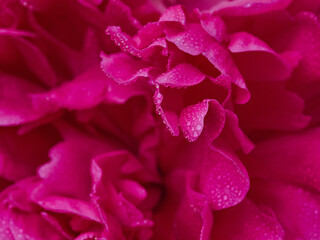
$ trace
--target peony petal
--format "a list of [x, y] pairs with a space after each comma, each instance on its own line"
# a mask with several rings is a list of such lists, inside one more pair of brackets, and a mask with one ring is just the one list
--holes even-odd
[[239, 68], [243, 76], [247, 79], [253, 81], [279, 81], [287, 79], [291, 75], [292, 69], [291, 65], [287, 62], [280, 55], [275, 52], [265, 43], [256, 37], [248, 33], [244, 32], [238, 32], [230, 36], [230, 42], [228, 47], [231, 52], [234, 53], [234, 57], [235, 61]]
[[159, 39], [163, 34], [163, 26], [158, 22], [150, 22], [145, 25], [137, 32], [137, 36], [139, 41], [138, 45], [143, 48], [153, 43], [155, 39]]
[[293, 130], [301, 129], [307, 126], [311, 118], [303, 114], [304, 106], [303, 100], [295, 93], [287, 91], [282, 84], [276, 83], [270, 83], [266, 84], [252, 84], [249, 91], [253, 94], [249, 104], [236, 106], [239, 111], [235, 111], [239, 117], [241, 126], [246, 129]]
[[136, 82], [135, 84], [125, 85], [118, 84], [118, 83], [109, 78], [105, 78], [105, 80], [107, 87], [107, 92], [105, 98], [106, 103], [110, 103], [123, 104], [129, 100], [130, 99], [137, 96], [149, 97], [150, 94], [149, 89], [150, 91], [149, 86], [147, 83], [143, 82]]
[[102, 0], [78, 0], [80, 3], [86, 6], [96, 6], [102, 3], [104, 1]]
[[179, 122], [179, 124], [185, 138], [192, 142], [197, 140], [200, 135], [201, 134], [204, 127], [204, 119], [208, 111], [209, 105], [209, 101], [208, 100], [204, 100], [203, 102], [193, 105], [187, 107], [183, 109], [180, 115]]
[[318, 13], [320, 9], [320, 2], [319, 2], [316, 0], [294, 0], [296, 1], [292, 1], [292, 2], [288, 8], [288, 11], [294, 15], [295, 15], [299, 12], [311, 12]]
[[26, 40], [22, 38], [18, 37], [11, 39], [12, 42], [21, 55], [23, 59], [25, 64], [28, 68], [29, 71], [31, 71], [37, 76], [41, 83], [51, 87], [52, 86], [56, 85], [58, 80], [52, 68], [52, 67], [46, 58], [46, 57], [37, 46]]
[[106, 78], [100, 68], [93, 68], [88, 70], [71, 81], [63, 84], [56, 88], [54, 88], [48, 92], [35, 95], [33, 95], [35, 105], [38, 105], [39, 108], [47, 105], [51, 106], [55, 106], [72, 110], [78, 110], [85, 109], [93, 107], [97, 105], [105, 99], [107, 89], [106, 82], [107, 84]]
[[117, 46], [119, 46], [122, 51], [123, 52], [127, 53], [139, 58], [146, 58], [151, 55], [155, 52], [157, 48], [163, 49], [167, 49], [167, 44], [164, 38], [159, 38], [155, 40], [148, 46], [142, 49], [139, 49], [135, 41], [129, 36], [121, 31], [120, 27], [114, 26], [109, 26], [106, 31], [107, 35], [110, 35], [111, 39], [114, 41]]
[[234, 149], [242, 149], [244, 153], [248, 153], [252, 151], [254, 147], [254, 145], [241, 129], [239, 125], [239, 120], [236, 114], [226, 109], [225, 111], [226, 115], [226, 119], [224, 127], [220, 137], [221, 138], [225, 141]]
[[219, 212], [215, 212], [214, 216], [215, 220], [212, 237], [217, 240], [252, 240], [256, 239], [263, 240], [283, 240], [285, 234], [283, 229], [273, 211], [265, 206], [260, 206], [248, 199], [245, 199], [242, 203], [232, 208]]
[[134, 16], [133, 9], [130, 8], [124, 1], [116, 0], [109, 0], [108, 3], [104, 12], [104, 18], [106, 22], [109, 26], [112, 25], [116, 25], [121, 27], [125, 32], [130, 33], [134, 33], [136, 30], [141, 28], [142, 26], [138, 19]]
[[150, 74], [151, 67], [150, 67], [145, 63], [135, 59], [123, 53], [110, 54], [112, 55], [101, 54], [102, 61], [101, 63], [101, 67], [105, 74], [109, 77], [113, 79], [120, 84], [128, 84], [136, 81], [141, 78], [148, 78]]
[[19, 136], [16, 129], [12, 128], [4, 128], [0, 130], [0, 175], [6, 179], [12, 181], [16, 181], [35, 174], [38, 167], [49, 160], [47, 156], [48, 151], [56, 142], [60, 140], [60, 136], [55, 130], [50, 127], [40, 127], [26, 134]]
[[111, 147], [98, 141], [87, 138], [79, 138], [77, 139], [69, 140], [58, 144], [52, 148], [49, 154], [51, 161], [40, 168], [38, 172], [40, 177], [44, 180], [45, 186], [51, 194], [60, 194], [64, 196], [75, 197], [82, 199], [88, 199], [91, 188], [91, 178], [90, 173], [91, 159], [96, 155], [109, 151]]
[[244, 16], [260, 14], [281, 10], [285, 9], [291, 2], [293, 0], [272, 0], [268, 1], [260, 0], [241, 0], [237, 1], [222, 1], [222, 2], [218, 4], [213, 6], [210, 10], [206, 11], [214, 15], [225, 16]]
[[60, 196], [56, 196], [52, 195], [47, 197], [36, 199], [36, 202], [43, 208], [49, 211], [59, 213], [64, 213], [76, 215], [96, 222], [101, 222], [99, 215], [97, 211], [91, 203], [87, 202], [77, 199], [67, 198]]
[[300, 53], [300, 58], [299, 64], [293, 73], [292, 78], [289, 83], [290, 88], [297, 92], [302, 96], [307, 99], [313, 96], [319, 95], [320, 91], [319, 92], [320, 63], [318, 54], [320, 50], [320, 29], [318, 20], [318, 16], [311, 13], [300, 13], [295, 18], [291, 25], [287, 26], [280, 36], [274, 41], [277, 48], [281, 49], [281, 51], [292, 51]]
[[1, 73], [0, 76], [1, 93], [0, 94], [0, 126], [6, 126], [15, 125], [32, 121], [41, 118], [44, 114], [43, 112], [36, 110], [32, 108], [32, 102], [29, 94], [41, 92], [42, 88], [35, 84], [24, 79], [8, 75]]
[[203, 30], [200, 24], [189, 24], [185, 30], [183, 31], [169, 32], [165, 35], [167, 35], [167, 40], [174, 43], [179, 49], [191, 55], [195, 56], [200, 54], [205, 51], [205, 48], [207, 48], [209, 44], [209, 40], [208, 39], [209, 35]]
[[184, 87], [196, 85], [203, 81], [205, 78], [205, 74], [204, 74], [198, 69], [192, 65], [187, 63], [183, 63], [176, 66], [167, 72], [161, 75], [157, 78], [156, 77], [155, 82], [159, 83], [161, 85], [172, 87]]
[[37, 186], [37, 179], [33, 178], [30, 178], [23, 181], [18, 182], [17, 184], [10, 187], [4, 191], [0, 195], [1, 202], [0, 207], [0, 233], [7, 231], [8, 235], [12, 235], [12, 239], [35, 240], [41, 239], [45, 239], [49, 236], [55, 239], [64, 239], [64, 237], [39, 214], [41, 211], [34, 203], [30, 201], [30, 196]]
[[183, 9], [181, 5], [177, 5], [169, 8], [163, 13], [159, 20], [159, 22], [169, 22], [178, 23], [182, 25], [183, 27], [186, 23], [186, 17]]
[[[92, 28], [85, 27], [81, 24], [84, 20], [74, 16], [72, 17], [66, 12], [62, 13], [60, 12], [56, 14], [42, 14], [39, 19], [34, 12], [30, 11], [28, 15], [28, 20], [31, 27], [38, 36], [45, 40], [46, 44], [38, 46], [42, 52], [45, 52], [57, 75], [63, 79], [70, 78], [81, 73], [85, 69], [89, 67], [94, 66], [99, 62], [99, 56], [98, 56], [100, 49], [97, 37]], [[61, 3], [56, 6], [55, 10], [60, 9], [65, 9], [62, 1], [57, 1]], [[50, 18], [50, 16], [56, 16], [57, 14], [62, 16], [59, 18]], [[95, 17], [101, 17], [96, 12]], [[71, 4], [75, 7], [72, 11], [76, 9], [75, 5]]]
[[222, 42], [226, 40], [227, 40], [227, 28], [224, 22], [221, 17], [215, 16], [207, 15], [209, 16], [203, 15], [200, 17], [200, 21], [201, 25], [206, 32], [211, 36], [215, 38], [218, 42]]
[[252, 183], [252, 190], [254, 193], [255, 200], [271, 207], [276, 214], [285, 232], [288, 239], [318, 239], [320, 232], [320, 220], [319, 216], [320, 210], [319, 198], [318, 194], [312, 193], [300, 187], [282, 183], [281, 182], [261, 181], [257, 181]]
[[[125, 177], [124, 173], [121, 172], [124, 165], [129, 164], [125, 167], [127, 174], [131, 174], [132, 177], [135, 172], [139, 176], [143, 175], [140, 163], [130, 154], [126, 151], [115, 151], [108, 154], [101, 155], [93, 160], [91, 171], [94, 181], [93, 188], [92, 197], [98, 208], [106, 214], [105, 220], [107, 224], [112, 218], [107, 216], [114, 216], [116, 221], [118, 222], [134, 235], [140, 232], [140, 234], [148, 234], [148, 228], [152, 226], [153, 222], [144, 216], [144, 213], [125, 197], [124, 194], [118, 191], [123, 189], [123, 185], [119, 184], [119, 180]], [[140, 187], [131, 190], [131, 193], [137, 193], [141, 191]]]
[[256, 147], [246, 162], [247, 166], [253, 177], [258, 177], [266, 180], [277, 179], [287, 182], [293, 183], [300, 186], [303, 186], [307, 189], [314, 189], [314, 191], [320, 191], [320, 165], [319, 161], [320, 157], [320, 128], [316, 128], [311, 130], [292, 135], [277, 138], [256, 144]]
[[178, 209], [173, 224], [173, 232], [176, 240], [191, 240], [195, 239], [204, 240], [208, 240], [210, 235], [212, 224], [213, 223], [212, 212], [208, 204], [208, 202], [205, 196], [194, 191], [189, 187], [187, 186], [186, 192]]
[[221, 133], [224, 127], [226, 118], [224, 109], [217, 100], [204, 100], [204, 102], [207, 102], [208, 106], [209, 106], [207, 115], [205, 117], [203, 134], [200, 136], [205, 143], [211, 144]]
[[178, 136], [179, 134], [179, 128], [178, 117], [176, 113], [169, 111], [165, 111], [161, 105], [161, 104], [163, 100], [163, 96], [160, 92], [160, 88], [158, 85], [154, 94], [153, 97], [156, 108], [156, 112], [160, 115], [165, 125], [170, 132], [173, 136]]
[[211, 204], [211, 206], [214, 210], [218, 210], [226, 208], [233, 206], [237, 204], [243, 200], [246, 194], [249, 189], [249, 179], [247, 173], [245, 169], [242, 165], [239, 159], [235, 155], [231, 155], [225, 151], [220, 150], [216, 149], [211, 149], [204, 152], [204, 157], [199, 178], [199, 188], [201, 192], [207, 196]]
[[200, 24], [189, 24], [186, 29], [187, 30], [176, 32], [167, 32], [167, 40], [173, 43], [181, 50], [191, 55], [195, 56], [201, 54], [207, 58], [222, 74], [230, 76], [233, 83], [239, 88], [239, 92], [236, 92], [236, 103], [244, 103], [248, 101], [250, 97], [250, 95], [246, 87], [246, 85], [242, 77], [228, 52], [225, 48], [218, 43], [203, 30]]

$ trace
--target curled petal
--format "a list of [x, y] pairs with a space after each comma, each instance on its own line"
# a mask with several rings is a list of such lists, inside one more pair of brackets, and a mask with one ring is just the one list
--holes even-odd
[[147, 46], [144, 48], [140, 49], [137, 45], [136, 41], [135, 41], [129, 36], [121, 31], [120, 27], [114, 26], [109, 26], [106, 31], [106, 32], [111, 38], [115, 43], [117, 45], [121, 48], [122, 51], [137, 57], [140, 58], [145, 58], [153, 54], [158, 48], [162, 49], [164, 54], [166, 52], [167, 44], [164, 38], [159, 38], [155, 40]]
[[224, 126], [225, 122], [225, 115], [224, 110], [219, 103], [215, 100], [206, 99], [199, 103], [188, 106], [182, 110], [179, 120], [179, 124], [185, 138], [192, 142], [197, 140], [200, 136], [205, 142], [210, 143], [219, 136]]
[[201, 25], [206, 32], [211, 36], [215, 38], [218, 42], [222, 42], [227, 39], [227, 28], [224, 22], [221, 17], [215, 16], [207, 15], [209, 16], [203, 15], [200, 17], [200, 21]]
[[163, 95], [160, 93], [159, 86], [157, 86], [156, 90], [153, 96], [154, 101], [156, 108], [157, 113], [160, 115], [164, 123], [170, 132], [173, 136], [178, 136], [179, 134], [179, 127], [178, 118], [177, 114], [171, 111], [165, 111], [162, 106], [161, 104], [163, 100]]
[[172, 87], [184, 87], [196, 85], [203, 81], [205, 78], [205, 74], [204, 74], [198, 69], [192, 65], [187, 63], [183, 63], [176, 66], [167, 72], [159, 76], [155, 81], [161, 85]]
[[196, 56], [201, 54], [207, 58], [222, 74], [230, 76], [233, 83], [239, 88], [239, 92], [236, 92], [236, 99], [237, 103], [244, 103], [248, 101], [250, 97], [250, 94], [247, 89], [244, 81], [241, 75], [227, 50], [206, 33], [203, 29], [200, 24], [189, 24], [186, 29], [187, 30], [176, 32], [167, 32], [167, 37], [168, 41], [172, 42], [181, 50], [191, 55]]
[[204, 126], [204, 119], [208, 111], [209, 106], [208, 102], [210, 102], [208, 100], [204, 100], [203, 102], [193, 105], [187, 107], [183, 109], [180, 115], [179, 122], [179, 124], [183, 133], [184, 137], [193, 142], [194, 141], [199, 137], [203, 130]]
[[145, 63], [135, 59], [126, 54], [122, 53], [110, 54], [112, 55], [101, 54], [102, 61], [100, 66], [107, 76], [113, 79], [120, 84], [128, 84], [134, 82], [140, 78], [145, 78], [149, 77], [150, 71], [153, 67], [150, 67]]

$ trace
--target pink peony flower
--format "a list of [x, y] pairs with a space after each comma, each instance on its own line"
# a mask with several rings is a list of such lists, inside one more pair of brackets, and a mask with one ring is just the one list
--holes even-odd
[[1, 0], [0, 8], [0, 239], [19, 240], [75, 239], [80, 240], [160, 239], [207, 240], [278, 240], [320, 239], [318, 163], [320, 110], [318, 106], [320, 93], [319, 56], [320, 52], [319, 3], [314, 0], [234, 0], [199, 1], [111, 0]]

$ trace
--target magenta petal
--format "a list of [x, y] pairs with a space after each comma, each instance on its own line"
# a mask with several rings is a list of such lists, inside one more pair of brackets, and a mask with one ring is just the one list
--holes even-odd
[[110, 147], [97, 141], [86, 138], [66, 141], [58, 144], [52, 148], [49, 154], [51, 161], [43, 166], [39, 169], [39, 175], [44, 181], [49, 192], [66, 196], [76, 197], [82, 199], [88, 199], [91, 188], [91, 177], [90, 173], [91, 159], [96, 155], [110, 150]]
[[162, 15], [159, 20], [159, 22], [175, 22], [181, 24], [183, 27], [186, 23], [186, 17], [183, 9], [181, 5], [177, 5], [172, 7], [171, 7], [166, 10]]
[[267, 205], [273, 209], [286, 234], [289, 239], [317, 239], [320, 234], [320, 217], [319, 219], [320, 210], [319, 197], [317, 193], [309, 192], [308, 190], [301, 187], [279, 182], [263, 181], [257, 181], [252, 183], [252, 189], [254, 192], [253, 198], [257, 201]]
[[33, 240], [46, 239], [49, 233], [52, 238], [60, 239], [64, 238], [54, 230], [40, 215], [36, 214], [30, 214], [21, 212], [13, 214], [16, 216], [10, 218], [5, 216], [3, 213], [0, 219], [0, 235], [1, 239], [10, 240], [22, 239], [25, 240]]
[[292, 2], [288, 9], [289, 9], [290, 12], [294, 14], [293, 15], [297, 14], [299, 12], [311, 12], [311, 11], [315, 13], [319, 12], [320, 8], [320, 2], [316, 0], [294, 0], [296, 1], [292, 1]]
[[221, 74], [230, 76], [232, 83], [238, 87], [234, 94], [235, 96], [235, 103], [242, 104], [247, 103], [250, 98], [250, 93], [248, 90], [245, 82], [237, 67], [228, 51], [222, 46], [215, 41], [211, 41], [210, 45], [207, 45], [203, 54], [221, 73]]
[[177, 211], [173, 225], [173, 230], [176, 240], [191, 240], [195, 239], [202, 240], [209, 240], [213, 221], [212, 211], [209, 206], [208, 202], [205, 196], [194, 191], [188, 186], [187, 187], [186, 192], [182, 199], [182, 201]]
[[178, 117], [176, 113], [169, 111], [165, 111], [161, 105], [161, 104], [163, 100], [163, 95], [160, 93], [159, 86], [157, 86], [156, 90], [153, 96], [154, 101], [156, 108], [157, 113], [159, 114], [167, 128], [173, 136], [178, 136], [179, 134], [179, 126]]
[[223, 129], [225, 124], [226, 117], [224, 108], [222, 107], [218, 101], [214, 100], [205, 100], [209, 106], [207, 115], [205, 117], [203, 135], [202, 133], [201, 137], [207, 144], [211, 144], [213, 140], [214, 140], [219, 136]]
[[204, 31], [200, 24], [189, 24], [186, 29], [187, 30], [172, 33], [168, 31], [167, 34], [167, 40], [173, 43], [181, 50], [191, 55], [196, 56], [201, 54], [207, 58], [222, 74], [227, 75], [231, 77], [231, 81], [238, 87], [238, 91], [235, 92], [236, 102], [239, 103], [244, 103], [248, 101], [250, 97], [250, 94], [242, 77], [228, 51], [221, 45], [217, 42], [208, 34]]
[[306, 127], [311, 118], [303, 114], [304, 106], [304, 100], [296, 94], [292, 92], [287, 91], [284, 86], [278, 83], [269, 83], [267, 84], [256, 84], [251, 86], [249, 91], [253, 94], [251, 100], [245, 105], [237, 106], [240, 111], [236, 111], [241, 123], [242, 127], [248, 129], [263, 129], [286, 130], [291, 130], [300, 129]]
[[261, 0], [241, 0], [237, 1], [223, 1], [218, 4], [217, 4], [211, 8], [208, 12], [209, 12], [214, 15], [229, 16], [246, 16], [250, 15], [261, 14], [269, 12], [276, 11], [284, 9], [290, 4], [292, 0], [271, 0], [267, 1]]
[[46, 127], [42, 127], [19, 136], [17, 129], [11, 128], [6, 128], [0, 129], [0, 176], [11, 181], [16, 181], [36, 174], [36, 171], [38, 167], [48, 161], [48, 151], [60, 138], [57, 132], [50, 128]]
[[72, 110], [78, 110], [85, 109], [93, 107], [97, 105], [105, 99], [106, 92], [107, 88], [106, 84], [107, 82], [106, 78], [100, 68], [92, 68], [82, 74], [78, 76], [73, 80], [69, 82], [67, 82], [56, 88], [54, 88], [50, 91], [45, 93], [34, 95], [34, 104], [38, 105], [39, 107], [49, 105], [53, 105], [58, 107], [65, 108]]
[[124, 52], [130, 54], [139, 58], [145, 58], [149, 56], [154, 52], [155, 52], [156, 48], [161, 48], [166, 49], [167, 45], [167, 44], [164, 38], [158, 38], [148, 45], [141, 49], [137, 47], [136, 41], [135, 41], [129, 36], [121, 31], [120, 27], [114, 26], [109, 26], [106, 31], [107, 34], [110, 35], [111, 39], [115, 42], [115, 44], [121, 48], [122, 52]]
[[103, 0], [77, 0], [84, 5], [91, 6], [96, 6], [102, 3]]
[[41, 51], [41, 50], [31, 43], [21, 38], [15, 38], [14, 41], [17, 42], [16, 46], [19, 51], [24, 59], [25, 63], [34, 74], [39, 78], [40, 82], [48, 86], [53, 86], [57, 84], [57, 78], [52, 68], [52, 67], [46, 58], [46, 57]]
[[289, 77], [292, 71], [291, 65], [285, 59], [275, 52], [265, 43], [256, 37], [248, 33], [244, 32], [238, 32], [230, 36], [230, 42], [228, 47], [230, 51], [234, 54], [235, 61], [243, 75], [247, 79], [253, 81], [279, 81], [284, 80]]
[[240, 127], [238, 118], [236, 114], [226, 109], [225, 111], [226, 115], [226, 122], [223, 130], [221, 134], [221, 136], [224, 140], [226, 142], [235, 149], [242, 149], [244, 153], [248, 153], [251, 152], [254, 147], [254, 145], [250, 140], [245, 134]]
[[216, 221], [215, 222], [213, 232], [213, 239], [220, 240], [246, 240], [250, 239], [255, 240], [284, 240], [285, 233], [276, 216], [272, 211], [272, 210], [264, 206], [257, 205], [249, 199], [245, 199], [243, 202], [233, 208], [227, 209], [223, 212], [217, 212], [214, 216]]
[[120, 194], [119, 193], [118, 199], [114, 199], [116, 200], [118, 205], [114, 207], [118, 208], [115, 210], [117, 213], [120, 220], [125, 226], [136, 227], [149, 227], [153, 225], [153, 223], [151, 220], [145, 219], [142, 212], [137, 209], [133, 204], [126, 199]]
[[155, 40], [156, 39], [160, 38], [163, 34], [163, 26], [158, 22], [150, 22], [145, 25], [137, 32], [137, 36], [139, 41], [139, 46], [145, 47], [153, 43]]
[[41, 92], [42, 88], [35, 84], [31, 82], [24, 79], [8, 75], [1, 73], [0, 80], [1, 89], [0, 98], [0, 126], [6, 126], [15, 125], [32, 121], [41, 117], [45, 114], [37, 110], [33, 109], [31, 99], [29, 95], [30, 94]]
[[121, 31], [121, 28], [117, 26], [109, 26], [106, 31], [106, 35], [110, 35], [111, 39], [114, 41], [116, 45], [120, 47], [122, 51], [130, 54], [137, 57], [141, 57], [141, 53], [140, 52], [137, 48], [136, 44], [131, 37]]
[[109, 78], [105, 78], [106, 83], [107, 87], [107, 93], [106, 91], [105, 101], [108, 103], [112, 103], [123, 104], [129, 100], [129, 99], [134, 97], [137, 96], [148, 96], [150, 95], [148, 86], [146, 83], [142, 82], [136, 82], [135, 84], [125, 85], [118, 84], [118, 83]]
[[255, 150], [250, 154], [250, 158], [247, 161], [249, 171], [252, 172], [252, 176], [262, 178], [267, 180], [276, 178], [287, 182], [294, 183], [300, 186], [303, 186], [307, 189], [313, 189], [316, 191], [320, 191], [320, 149], [319, 147], [320, 131], [319, 127], [305, 132], [293, 135], [278, 138], [262, 142], [257, 144]]
[[129, 33], [134, 32], [142, 27], [141, 24], [136, 17], [133, 16], [133, 9], [128, 6], [128, 2], [119, 0], [109, 0], [107, 4], [104, 13], [104, 17], [106, 22], [110, 25], [120, 26], [122, 29]]
[[[3, 239], [11, 240], [15, 240], [14, 235], [8, 226], [9, 224], [2, 218], [0, 218], [0, 220], [2, 223], [0, 227], [0, 238]], [[20, 230], [19, 228], [17, 232]], [[29, 239], [32, 240], [34, 239]]]
[[101, 63], [101, 67], [105, 74], [109, 77], [113, 79], [120, 84], [128, 84], [133, 82], [140, 78], [145, 78], [149, 77], [149, 73], [152, 68], [145, 63], [141, 61], [137, 60], [130, 56], [126, 54], [122, 53], [118, 53], [114, 54], [107, 55], [105, 54], [101, 54], [102, 61]]
[[155, 81], [156, 82], [162, 85], [172, 87], [183, 87], [192, 86], [198, 84], [204, 80], [205, 78], [205, 74], [204, 74], [197, 68], [190, 64], [186, 63], [183, 63], [176, 66], [167, 72], [159, 76]]
[[191, 55], [195, 56], [200, 54], [205, 51], [205, 48], [208, 47], [208, 39], [209, 35], [204, 31], [200, 25], [201, 24], [189, 24], [185, 30], [183, 31], [176, 32], [172, 33], [170, 31], [166, 34], [167, 36], [168, 41], [172, 42], [181, 50]]
[[208, 111], [209, 105], [209, 100], [204, 100], [203, 102], [193, 105], [187, 107], [183, 109], [180, 115], [179, 122], [179, 124], [185, 138], [192, 142], [197, 140], [200, 135], [202, 132], [204, 125], [204, 119]]
[[8, 188], [0, 194], [1, 203], [0, 206], [0, 237], [1, 235], [1, 230], [7, 231], [8, 235], [12, 235], [13, 239], [34, 240], [45, 239], [49, 236], [55, 239], [63, 239], [62, 235], [52, 226], [43, 218], [41, 214], [42, 210], [32, 202], [30, 200], [30, 196], [37, 186], [38, 179], [34, 178], [29, 178], [24, 181], [21, 181], [16, 184]]
[[261, 51], [266, 52], [272, 54], [276, 54], [266, 43], [259, 39], [257, 37], [246, 32], [236, 32], [238, 33], [231, 34], [230, 37], [230, 41], [228, 47], [228, 48], [231, 52], [236, 53], [252, 51]]
[[[131, 184], [134, 182], [130, 180], [130, 184], [135, 188], [122, 193], [121, 190], [125, 190], [124, 182], [128, 187], [128, 181], [123, 181], [126, 177], [132, 175], [137, 172], [140, 173], [142, 166], [135, 157], [126, 151], [115, 151], [100, 156], [94, 159], [91, 169], [91, 173], [93, 178], [93, 188], [92, 197], [94, 202], [96, 202], [97, 206], [106, 213], [114, 216], [121, 225], [129, 229], [138, 230], [138, 228], [146, 228], [152, 226], [153, 222], [145, 217], [143, 212], [128, 199], [134, 196], [141, 195], [142, 187], [138, 184]], [[108, 223], [110, 220], [107, 215], [106, 220]]]
[[[96, 240], [100, 239], [104, 239], [105, 238], [100, 238], [100, 234], [99, 233], [91, 232], [84, 232], [86, 233], [82, 233], [73, 240], [85, 240], [98, 239]], [[110, 240], [116, 240], [113, 238], [111, 238], [115, 236], [111, 236]]]
[[216, 16], [207, 16], [203, 15], [200, 19], [201, 25], [206, 32], [211, 36], [215, 38], [218, 42], [221, 42], [227, 39], [227, 28], [224, 22], [220, 17]]
[[199, 187], [201, 191], [207, 196], [210, 202], [213, 209], [217, 210], [227, 208], [235, 205], [242, 201], [246, 195], [246, 194], [249, 189], [249, 180], [248, 175], [245, 169], [242, 165], [240, 161], [236, 156], [220, 150], [216, 149], [212, 149], [207, 151], [204, 161], [203, 165], [201, 167], [201, 172], [199, 178]]
[[20, 0], [20, 3], [25, 7], [29, 8], [30, 10], [37, 11], [42, 11], [46, 10], [52, 5], [54, 1], [48, 0]]

